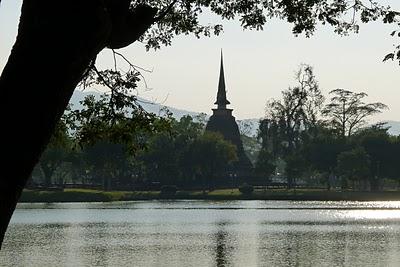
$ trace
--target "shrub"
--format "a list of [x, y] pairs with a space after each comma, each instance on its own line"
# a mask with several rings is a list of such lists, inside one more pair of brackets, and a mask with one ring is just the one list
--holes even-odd
[[161, 194], [164, 195], [175, 195], [178, 190], [177, 186], [173, 185], [163, 185], [161, 188]]
[[246, 195], [250, 195], [254, 190], [253, 186], [246, 183], [242, 184], [239, 188], [239, 190], [242, 194]]

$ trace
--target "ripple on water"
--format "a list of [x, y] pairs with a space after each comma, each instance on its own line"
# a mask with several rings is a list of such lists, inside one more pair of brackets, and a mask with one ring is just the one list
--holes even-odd
[[20, 204], [14, 215], [0, 255], [0, 266], [233, 266], [400, 266], [400, 202], [350, 202], [248, 201], [143, 201], [139, 202], [93, 203], [43, 204]]

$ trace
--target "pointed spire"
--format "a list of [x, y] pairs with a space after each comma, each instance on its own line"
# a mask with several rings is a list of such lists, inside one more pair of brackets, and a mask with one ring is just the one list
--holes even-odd
[[225, 80], [224, 76], [223, 59], [222, 48], [221, 51], [221, 56], [220, 71], [219, 82], [218, 86], [217, 99], [215, 103], [213, 103], [218, 105], [218, 109], [225, 109], [226, 107], [226, 105], [230, 104], [226, 97]]
[[219, 78], [218, 93], [219, 95], [220, 90], [225, 91], [225, 80], [224, 75], [223, 58], [222, 50], [221, 48], [220, 65], [220, 73]]

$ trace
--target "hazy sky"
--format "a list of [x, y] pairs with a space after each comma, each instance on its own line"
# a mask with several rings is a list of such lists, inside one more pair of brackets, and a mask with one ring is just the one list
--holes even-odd
[[[150, 90], [145, 90], [141, 83], [140, 96], [174, 107], [194, 111], [210, 113], [216, 96], [219, 70], [219, 52], [223, 48], [227, 96], [237, 118], [251, 118], [263, 116], [266, 102], [269, 98], [280, 98], [280, 91], [295, 83], [293, 74], [302, 62], [313, 66], [317, 78], [324, 93], [336, 88], [343, 88], [355, 91], [363, 91], [369, 94], [368, 101], [381, 101], [391, 108], [373, 120], [400, 120], [400, 66], [394, 62], [382, 63], [383, 56], [392, 51], [396, 39], [390, 36], [391, 31], [395, 29], [395, 25], [385, 25], [380, 23], [363, 24], [359, 33], [346, 37], [337, 36], [330, 27], [319, 27], [314, 36], [310, 38], [292, 36], [290, 25], [282, 21], [274, 20], [267, 24], [264, 31], [243, 31], [237, 22], [224, 22], [224, 33], [217, 37], [199, 39], [188, 36], [182, 36], [174, 39], [171, 47], [163, 47], [161, 50], [146, 52], [143, 44], [134, 44], [120, 51], [134, 63], [144, 68], [153, 69], [153, 73], [144, 73]], [[0, 72], [3, 68], [16, 35], [21, 0], [2, 0], [0, 8]], [[101, 67], [112, 66], [112, 56], [110, 50], [104, 50], [99, 57], [98, 62]], [[400, 11], [400, 0], [384, 1]]]

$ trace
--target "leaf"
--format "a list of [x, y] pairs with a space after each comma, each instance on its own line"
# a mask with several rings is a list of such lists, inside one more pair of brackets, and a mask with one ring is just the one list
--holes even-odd
[[390, 53], [388, 54], [384, 57], [383, 62], [384, 62], [390, 59], [393, 60], [394, 60], [394, 53]]

